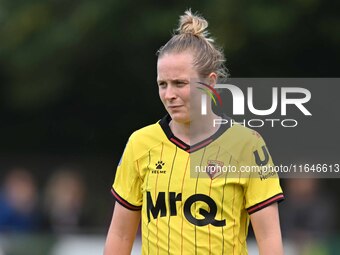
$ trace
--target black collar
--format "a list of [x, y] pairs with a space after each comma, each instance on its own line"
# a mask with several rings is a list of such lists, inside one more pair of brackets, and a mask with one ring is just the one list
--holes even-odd
[[169, 124], [171, 120], [171, 118], [169, 114], [167, 114], [158, 122], [169, 140], [177, 146], [185, 151], [190, 153], [198, 150], [206, 146], [215, 140], [225, 132], [230, 127], [230, 123], [231, 119], [227, 116], [223, 115], [222, 118], [228, 120], [228, 124], [224, 124], [220, 125], [219, 129], [212, 135], [209, 137], [191, 146], [187, 144], [180, 139], [175, 136], [171, 130]]

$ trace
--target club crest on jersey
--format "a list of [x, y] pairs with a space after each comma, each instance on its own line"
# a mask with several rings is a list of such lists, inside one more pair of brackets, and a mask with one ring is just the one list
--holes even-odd
[[213, 160], [208, 160], [207, 164], [207, 168], [206, 173], [211, 177], [209, 178], [213, 179], [217, 177], [223, 173], [222, 169], [224, 165], [225, 164], [221, 161]]

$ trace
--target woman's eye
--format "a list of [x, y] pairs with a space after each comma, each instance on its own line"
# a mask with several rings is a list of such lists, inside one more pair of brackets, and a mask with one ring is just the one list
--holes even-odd
[[183, 86], [187, 85], [186, 84], [186, 83], [182, 81], [178, 81], [177, 83], [176, 81], [176, 85], [180, 87]]

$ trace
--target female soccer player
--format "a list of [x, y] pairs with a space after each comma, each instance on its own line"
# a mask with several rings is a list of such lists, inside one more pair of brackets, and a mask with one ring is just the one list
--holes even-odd
[[[130, 137], [118, 166], [112, 192], [117, 201], [108, 233], [105, 248], [105, 255], [122, 254], [130, 254], [140, 219], [142, 227], [142, 254], [247, 254], [246, 238], [250, 219], [255, 233], [260, 254], [279, 255], [283, 253], [277, 203], [284, 198], [277, 178], [271, 174], [263, 175], [263, 172], [253, 172], [245, 175], [239, 171], [243, 166], [272, 166], [272, 161], [262, 138], [258, 133], [240, 125], [213, 125], [214, 120], [222, 118], [214, 113], [208, 102], [205, 114], [201, 113], [201, 96], [208, 90], [212, 93], [218, 78], [223, 78], [226, 74], [223, 54], [215, 45], [213, 40], [208, 37], [207, 22], [204, 18], [187, 11], [180, 18], [180, 23], [176, 34], [158, 51], [157, 80], [160, 98], [168, 114], [158, 122], [134, 132]], [[236, 169], [237, 171], [216, 171], [219, 169]]]

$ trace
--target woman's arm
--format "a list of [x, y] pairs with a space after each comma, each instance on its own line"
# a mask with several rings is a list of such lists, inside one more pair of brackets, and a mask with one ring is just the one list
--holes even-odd
[[252, 225], [255, 235], [259, 249], [259, 255], [283, 255], [283, 249], [279, 218], [278, 207], [277, 203], [275, 203], [254, 213], [250, 215]]
[[141, 211], [135, 211], [129, 210], [117, 203], [116, 202], [114, 210], [110, 227], [108, 233], [104, 250], [104, 255], [130, 255], [133, 244], [136, 234], [140, 220], [141, 215]]

